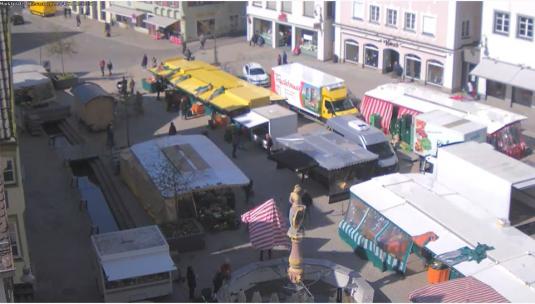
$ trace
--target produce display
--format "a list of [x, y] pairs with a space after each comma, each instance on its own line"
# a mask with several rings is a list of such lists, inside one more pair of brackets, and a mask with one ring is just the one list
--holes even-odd
[[160, 228], [162, 232], [166, 238], [177, 238], [184, 237], [195, 234], [198, 234], [202, 232], [199, 228], [194, 219], [180, 219], [175, 223], [170, 223], [160, 224]]
[[211, 191], [200, 193], [195, 195], [195, 200], [197, 203], [198, 212], [199, 216], [199, 220], [205, 229], [212, 232], [233, 229], [237, 229], [239, 222], [236, 216], [235, 209], [235, 198], [234, 194], [230, 189], [225, 191]]
[[422, 120], [416, 120], [415, 129], [416, 134], [415, 151], [417, 152], [421, 152], [431, 150], [432, 146], [431, 142], [428, 137], [427, 133], [425, 131], [426, 122]]

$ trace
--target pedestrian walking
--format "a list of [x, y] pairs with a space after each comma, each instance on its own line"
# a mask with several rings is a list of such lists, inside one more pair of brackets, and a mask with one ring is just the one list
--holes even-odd
[[240, 142], [240, 130], [239, 126], [236, 126], [232, 134], [232, 156], [233, 158], [237, 158], [236, 152], [239, 144]]
[[152, 67], [155, 68], [157, 67], [157, 59], [154, 57], [152, 57]]
[[224, 277], [223, 273], [219, 270], [218, 270], [215, 275], [212, 282], [213, 284], [213, 292], [214, 294], [218, 292], [222, 285], [223, 285]]
[[112, 73], [113, 65], [111, 61], [111, 59], [109, 59], [107, 63], [107, 67], [109, 74], [109, 76], [112, 76]]
[[127, 96], [128, 88], [128, 82], [125, 77], [126, 76], [123, 76], [121, 82], [120, 92], [123, 96]]
[[106, 63], [104, 59], [102, 59], [99, 63], [99, 68], [100, 66], [101, 73], [104, 78], [105, 75], [105, 71]]
[[287, 58], [287, 54], [286, 51], [283, 51], [282, 60], [282, 64], [286, 65], [287, 64], [288, 64]]
[[110, 125], [109, 123], [106, 130], [107, 136], [107, 146], [111, 148], [113, 148], [114, 144], [114, 135], [113, 126], [111, 122]]
[[248, 184], [244, 186], [245, 200], [246, 204], [249, 204], [250, 197], [252, 196], [253, 192], [253, 180], [251, 179], [249, 179], [249, 183]]
[[196, 276], [191, 266], [188, 266], [187, 269], [187, 276], [186, 274], [187, 283], [189, 291], [189, 298], [190, 300], [194, 300], [195, 296], [196, 280]]
[[255, 32], [252, 37], [251, 40], [251, 41], [254, 47], [255, 46], [256, 46], [258, 42], [258, 38], [259, 36], [258, 32]]
[[273, 140], [270, 134], [268, 133], [266, 133], [265, 138], [265, 145], [268, 155], [270, 155], [272, 154]]
[[106, 37], [110, 37], [111, 35], [111, 26], [110, 24], [106, 22], [105, 25], [105, 31]]
[[65, 6], [64, 11], [64, 18], [66, 19], [68, 14], [68, 10]]
[[277, 66], [280, 66], [282, 62], [282, 58], [280, 54], [278, 54], [277, 57]]
[[70, 8], [67, 9], [68, 17], [71, 18], [72, 18], [72, 9]]
[[129, 84], [130, 95], [132, 96], [134, 95], [135, 85], [136, 84], [133, 78], [131, 78]]
[[223, 264], [221, 265], [220, 270], [223, 275], [223, 279], [228, 281], [229, 279], [230, 281], [231, 273], [231, 269], [230, 260], [227, 258], [225, 258], [225, 260]]
[[[267, 251], [268, 259], [271, 260], [272, 256], [272, 249], [267, 249], [269, 250], [265, 250]], [[264, 255], [264, 250], [260, 250], [260, 261], [263, 261]]]
[[80, 27], [81, 23], [81, 19], [79, 13], [76, 17], [76, 21], [77, 27]]
[[184, 55], [187, 49], [187, 44], [183, 36], [182, 43], [182, 54]]
[[191, 61], [192, 59], [192, 53], [190, 49], [188, 48], [187, 48], [184, 54], [184, 55], [186, 58], [186, 60]]
[[143, 69], [146, 69], [147, 67], [148, 62], [148, 58], [146, 54], [144, 54], [142, 60], [141, 65]]
[[185, 95], [183, 95], [181, 99], [181, 105], [180, 103], [182, 115], [184, 120], [186, 121], [189, 110], [189, 100], [187, 96]]
[[163, 89], [163, 79], [160, 77], [159, 76], [156, 82], [157, 100], [160, 100], [160, 94]]
[[176, 127], [172, 121], [170, 124], [170, 125], [168, 133], [168, 135], [173, 136], [171, 135], [176, 135], [177, 133]]
[[200, 41], [201, 49], [204, 49], [205, 44], [206, 40], [206, 35], [205, 37], [204, 33], [201, 33], [200, 37]]

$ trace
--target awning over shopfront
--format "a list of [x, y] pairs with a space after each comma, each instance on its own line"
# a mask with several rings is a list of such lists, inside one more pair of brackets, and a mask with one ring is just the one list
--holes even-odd
[[180, 20], [175, 19], [167, 17], [154, 15], [147, 15], [147, 18], [143, 21], [145, 21], [145, 23], [153, 25], [157, 27], [165, 28], [172, 25]]
[[136, 16], [136, 18], [145, 14], [145, 12], [140, 11], [133, 9], [120, 6], [112, 5], [102, 10], [104, 11], [113, 14], [131, 18]]
[[260, 125], [269, 122], [267, 119], [253, 111], [249, 112], [234, 118], [235, 122], [236, 121], [247, 128], [252, 128]]
[[514, 78], [521, 69], [519, 66], [510, 64], [487, 58], [483, 58], [479, 64], [474, 68], [470, 74], [487, 79], [507, 84], [511, 84], [512, 79]]
[[522, 68], [516, 75], [512, 80], [510, 84], [516, 87], [517, 87], [535, 92], [535, 70], [527, 68]]

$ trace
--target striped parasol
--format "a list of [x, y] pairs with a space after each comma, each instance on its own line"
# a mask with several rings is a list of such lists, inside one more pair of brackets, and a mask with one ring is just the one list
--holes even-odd
[[414, 303], [509, 303], [509, 301], [491, 287], [488, 285], [471, 276], [470, 276], [423, 287], [414, 291], [409, 294], [409, 300]]
[[288, 226], [276, 204], [275, 199], [270, 199], [264, 203], [245, 213], [241, 217], [241, 222], [249, 224], [249, 230], [250, 240], [254, 248], [262, 250], [268, 250], [279, 245], [289, 247], [290, 243], [287, 234]]

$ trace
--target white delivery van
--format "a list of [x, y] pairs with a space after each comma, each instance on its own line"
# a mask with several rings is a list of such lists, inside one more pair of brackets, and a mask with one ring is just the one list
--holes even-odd
[[396, 154], [383, 132], [376, 128], [367, 124], [363, 121], [351, 115], [345, 115], [329, 119], [326, 123], [327, 128], [351, 141], [356, 143], [367, 150], [377, 155], [379, 159], [378, 163], [379, 169], [378, 171], [379, 175], [396, 172], [399, 170], [398, 159]]

